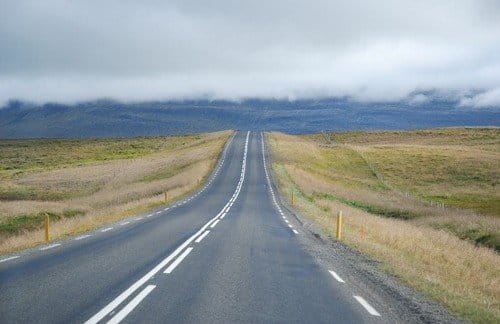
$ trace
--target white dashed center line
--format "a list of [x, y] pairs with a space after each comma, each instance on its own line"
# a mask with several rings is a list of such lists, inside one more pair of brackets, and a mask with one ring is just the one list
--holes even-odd
[[210, 227], [213, 228], [219, 223], [220, 219], [219, 219], [215, 221]]
[[[183, 243], [173, 252], [142, 277], [134, 283], [98, 312], [89, 319], [85, 324], [93, 324], [97, 323], [111, 313], [132, 294], [150, 279], [165, 266], [169, 264], [173, 259], [177, 257], [163, 273], [171, 273], [179, 263], [194, 249], [190, 247], [184, 250], [192, 241], [197, 239], [200, 235], [205, 233], [207, 228], [213, 223], [219, 220], [220, 215], [222, 214], [224, 209], [226, 209], [230, 202], [228, 202], [220, 212], [203, 226], [199, 230]], [[236, 191], [237, 194], [233, 200], [239, 195], [244, 178], [244, 171], [246, 167], [246, 159], [248, 147], [249, 136], [250, 132], [247, 132], [242, 169], [242, 175], [238, 184]], [[124, 313], [123, 318], [136, 306], [134, 305], [128, 312]], [[144, 297], [138, 299], [136, 304], [138, 304]], [[148, 292], [143, 296], [147, 295]]]
[[73, 240], [77, 240], [76, 241], [84, 239], [93, 236], [91, 235], [82, 235], [77, 237]]
[[60, 243], [55, 243], [53, 244], [39, 248], [40, 251], [42, 251], [50, 249], [57, 247], [61, 245]]
[[170, 265], [164, 272], [166, 274], [170, 274], [183, 260], [193, 249], [192, 247], [188, 247], [174, 262], [173, 261]]
[[199, 243], [211, 232], [208, 230], [206, 231], [199, 237], [194, 241], [197, 243]]
[[335, 272], [331, 270], [329, 270], [329, 272], [338, 282], [345, 283], [345, 281]]
[[369, 313], [374, 316], [381, 316], [363, 297], [359, 296], [354, 296], [354, 297], [368, 312]]
[[11, 260], [19, 258], [19, 256], [10, 256], [12, 257], [8, 257], [0, 260], [0, 263]]
[[119, 312], [109, 321], [106, 323], [111, 324], [116, 324], [120, 322], [139, 304], [156, 286], [152, 285], [148, 285], [135, 297]]

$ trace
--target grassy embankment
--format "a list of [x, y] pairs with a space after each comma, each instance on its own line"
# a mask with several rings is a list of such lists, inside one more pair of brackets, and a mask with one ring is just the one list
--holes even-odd
[[[282, 191], [288, 195], [294, 190], [299, 209], [318, 223], [323, 230], [333, 236], [335, 227], [335, 214], [341, 209], [345, 216], [345, 243], [382, 262], [382, 266], [408, 284], [446, 305], [449, 309], [474, 322], [500, 322], [500, 258], [498, 254], [500, 231], [500, 195], [498, 191], [500, 164], [500, 128], [449, 128], [442, 129], [407, 131], [375, 131], [343, 132], [297, 136], [274, 133], [268, 135], [273, 156], [273, 168]], [[366, 233], [362, 238], [361, 229]]]
[[43, 241], [43, 220], [47, 212], [51, 219], [51, 238], [57, 238], [83, 231], [162, 204], [163, 193], [167, 191], [170, 201], [195, 189], [213, 167], [218, 156], [231, 131], [213, 133], [177, 136], [103, 139], [52, 139], [0, 140], [0, 253], [6, 252], [35, 245]]

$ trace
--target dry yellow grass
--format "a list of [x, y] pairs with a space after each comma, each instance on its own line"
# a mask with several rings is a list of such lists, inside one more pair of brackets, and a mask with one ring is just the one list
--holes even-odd
[[[3, 179], [4, 183], [8, 181], [20, 186], [27, 185], [36, 188], [71, 190], [76, 187], [86, 186], [93, 189], [66, 199], [52, 200], [0, 200], [0, 222], [23, 215], [29, 215], [43, 211], [61, 213], [67, 210], [78, 210], [84, 212], [83, 216], [62, 219], [51, 224], [51, 238], [57, 238], [87, 230], [103, 223], [110, 222], [152, 207], [162, 202], [163, 193], [167, 192], [170, 199], [174, 199], [195, 189], [203, 178], [210, 172], [223, 145], [232, 132], [227, 131], [200, 135], [191, 141], [184, 139], [181, 144], [170, 147], [168, 151], [143, 155], [138, 157], [100, 162], [87, 163], [80, 166], [68, 166], [41, 171], [37, 170], [24, 173], [18, 177]], [[39, 229], [14, 234], [0, 233], [0, 253], [6, 252], [35, 245], [43, 241], [43, 232]], [[177, 141], [174, 136], [172, 141]]]
[[[296, 198], [296, 207], [319, 224], [323, 230], [333, 236], [335, 227], [335, 214], [341, 209], [345, 216], [344, 240], [348, 244], [376, 259], [382, 261], [383, 267], [411, 286], [444, 304], [451, 310], [474, 322], [500, 322], [500, 256], [491, 249], [478, 246], [447, 231], [435, 229], [433, 223], [459, 223], [460, 227], [467, 223], [477, 223], [485, 227], [499, 229], [498, 218], [482, 216], [469, 211], [429, 206], [417, 199], [396, 194], [378, 183], [376, 176], [358, 158], [343, 160], [347, 155], [342, 155], [340, 161], [330, 161], [337, 157], [337, 150], [310, 136], [294, 136], [271, 132], [268, 136], [273, 158], [273, 168], [283, 193], [288, 196], [294, 190]], [[383, 208], [407, 210], [420, 213], [418, 217], [405, 220], [379, 216], [365, 211], [352, 204], [346, 203], [342, 200], [361, 202], [368, 205], [383, 202]], [[342, 199], [334, 199], [318, 193], [327, 193]], [[362, 228], [366, 233], [364, 239], [359, 235]]]

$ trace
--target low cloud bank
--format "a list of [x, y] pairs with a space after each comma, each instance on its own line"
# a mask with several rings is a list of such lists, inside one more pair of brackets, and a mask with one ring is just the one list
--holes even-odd
[[12, 98], [40, 103], [51, 101], [67, 103], [104, 98], [127, 101], [163, 100], [191, 98], [225, 99], [234, 100], [251, 97], [291, 99], [323, 97], [349, 97], [354, 100], [379, 102], [405, 100], [416, 107], [430, 100], [428, 96], [419, 92], [430, 90], [452, 97], [464, 107], [500, 106], [500, 2], [492, 0], [453, 0], [437, 1], [389, 0], [368, 2], [359, 0], [320, 1], [288, 0], [247, 2], [223, 0], [204, 2], [183, 0], [161, 1], [79, 1], [48, 0], [8, 1], [0, 3], [0, 107]]
[[461, 99], [460, 104], [461, 106], [472, 107], [479, 107], [496, 106], [500, 107], [500, 87], [495, 89], [494, 89], [475, 95], [476, 96], [465, 97]]

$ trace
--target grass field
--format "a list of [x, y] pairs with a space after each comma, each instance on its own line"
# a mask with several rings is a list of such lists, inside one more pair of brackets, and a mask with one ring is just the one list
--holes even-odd
[[194, 189], [211, 170], [222, 147], [230, 135], [230, 131], [223, 132], [178, 136], [102, 139], [56, 139], [0, 140], [0, 253], [30, 246], [41, 242], [43, 238], [41, 229], [46, 213], [54, 221], [51, 230], [53, 238], [76, 233], [161, 204], [163, 193], [167, 192], [170, 199], [174, 199]]
[[500, 248], [500, 223], [498, 186], [500, 159], [500, 130], [496, 128], [448, 128], [432, 130], [344, 132], [296, 136], [274, 133], [268, 135], [273, 157], [273, 167], [282, 191], [288, 196], [294, 190], [299, 210], [312, 218], [328, 233], [333, 235], [335, 215], [341, 209], [345, 215], [345, 242], [383, 263], [383, 267], [407, 283], [439, 301], [464, 317], [475, 322], [498, 322], [500, 318], [500, 258], [497, 252]]

